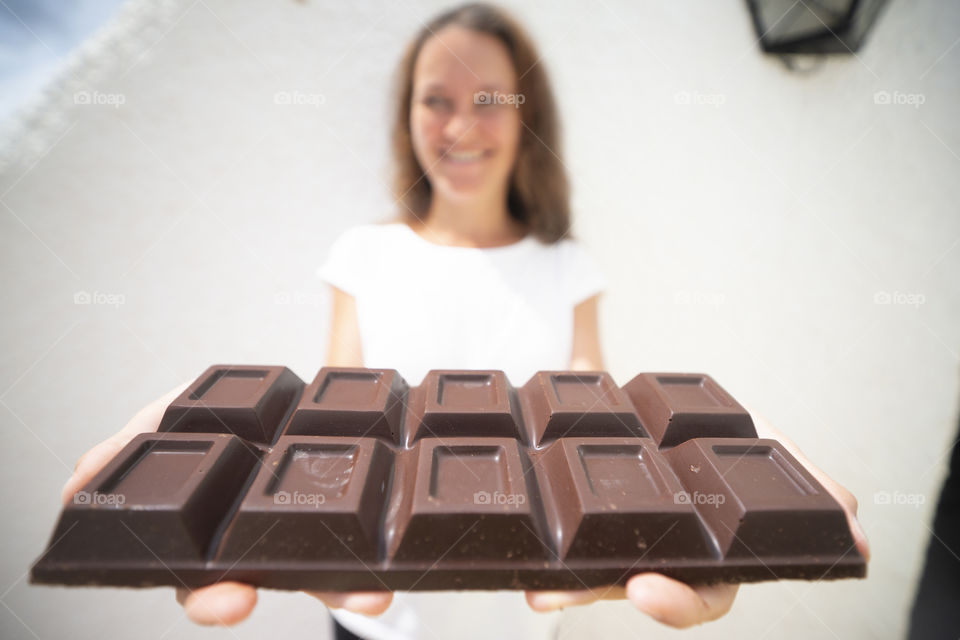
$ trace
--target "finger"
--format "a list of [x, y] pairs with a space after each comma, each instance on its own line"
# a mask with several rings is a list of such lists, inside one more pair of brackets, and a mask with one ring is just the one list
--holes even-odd
[[859, 522], [859, 520], [848, 512], [847, 517], [848, 523], [851, 529], [857, 549], [863, 557], [865, 561], [869, 562], [871, 554], [869, 542], [865, 532]]
[[114, 437], [99, 444], [83, 455], [76, 464], [73, 475], [66, 482], [61, 493], [61, 501], [65, 505], [71, 501], [76, 492], [83, 488], [128, 442], [130, 438], [122, 437]]
[[135, 434], [156, 431], [168, 406], [188, 387], [190, 383], [182, 383], [147, 405], [137, 412], [123, 428], [123, 432]]
[[865, 560], [869, 561], [870, 557], [869, 541], [856, 515], [858, 508], [857, 500], [851, 493], [831, 479], [824, 473], [812, 465], [808, 465], [808, 469], [844, 509], [847, 521], [858, 550]]
[[737, 594], [738, 584], [722, 584], [693, 587], [656, 573], [646, 573], [634, 576], [627, 582], [626, 593], [627, 597], [636, 608], [662, 623], [675, 628], [685, 628], [713, 620], [725, 615], [730, 609]]
[[759, 437], [776, 439], [823, 485], [835, 500], [844, 508], [848, 524], [859, 552], [868, 562], [870, 557], [869, 542], [865, 532], [857, 519], [858, 503], [854, 495], [819, 468], [806, 457], [795, 443], [778, 430], [767, 420], [749, 407], [745, 407], [752, 417]]
[[603, 599], [612, 600], [626, 598], [624, 587], [616, 586], [606, 586], [583, 590], [555, 591], [527, 591], [525, 595], [528, 605], [536, 612], [547, 612], [562, 608], [587, 604]]
[[136, 434], [156, 431], [167, 407], [189, 384], [184, 383], [168, 392], [139, 411], [119, 432], [92, 448], [78, 459], [71, 477], [65, 484], [61, 493], [61, 500], [63, 504], [69, 503], [78, 490], [82, 489]]
[[339, 608], [369, 616], [376, 616], [386, 612], [393, 600], [393, 592], [327, 592], [307, 591], [308, 594], [320, 600], [330, 608]]
[[869, 543], [866, 534], [857, 517], [858, 503], [855, 496], [831, 478], [827, 474], [800, 455], [791, 452], [824, 487], [831, 495], [844, 509], [847, 521], [858, 550], [865, 560], [869, 561], [870, 555]]
[[223, 582], [193, 590], [177, 589], [177, 601], [182, 604], [187, 615], [193, 622], [202, 625], [232, 626], [246, 619], [254, 609], [257, 601], [256, 589], [250, 585], [234, 582]]

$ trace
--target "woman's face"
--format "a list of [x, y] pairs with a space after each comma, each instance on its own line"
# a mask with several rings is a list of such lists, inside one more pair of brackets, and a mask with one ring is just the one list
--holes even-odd
[[456, 26], [449, 26], [439, 31], [424, 43], [415, 64], [410, 123], [414, 153], [430, 181], [435, 194], [452, 201], [463, 202], [481, 198], [504, 198], [515, 158], [522, 125], [518, 105], [523, 98], [515, 95], [517, 78], [506, 47], [495, 37]]

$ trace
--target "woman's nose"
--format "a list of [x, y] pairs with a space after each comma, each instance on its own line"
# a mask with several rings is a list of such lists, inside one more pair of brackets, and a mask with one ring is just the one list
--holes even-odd
[[[475, 126], [476, 120], [471, 110], [461, 108], [452, 114], [443, 129], [444, 136], [451, 142], [455, 142], [464, 136], [469, 130]], [[474, 106], [471, 103], [470, 107]]]

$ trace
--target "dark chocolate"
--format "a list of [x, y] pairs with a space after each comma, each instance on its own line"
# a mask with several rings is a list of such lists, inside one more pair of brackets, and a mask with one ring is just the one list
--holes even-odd
[[633, 403], [640, 418], [660, 448], [672, 447], [692, 438], [709, 437], [727, 437], [756, 438], [757, 434], [751, 417], [748, 412], [709, 376], [703, 374], [641, 373], [622, 387]]
[[318, 374], [312, 383], [307, 387], [293, 416], [285, 431], [285, 435], [322, 435], [326, 436], [381, 437], [399, 444], [404, 401], [408, 387], [402, 377], [394, 370], [362, 370], [325, 367]]
[[758, 439], [749, 413], [708, 376], [700, 374], [640, 374], [620, 389], [606, 372], [539, 372], [518, 389], [499, 371], [431, 371], [420, 385], [412, 388], [393, 370], [323, 368], [309, 387], [284, 367], [216, 366], [209, 369], [167, 408], [158, 432], [138, 435], [64, 508], [46, 551], [32, 568], [31, 581], [42, 584], [200, 587], [226, 578], [269, 588], [330, 590], [573, 589], [623, 583], [636, 572], [655, 571], [692, 583], [864, 577], [867, 564], [856, 548], [842, 507], [778, 441]]
[[159, 426], [159, 432], [220, 433], [232, 433], [256, 443], [271, 444], [294, 408], [305, 384], [286, 367], [266, 366], [213, 365], [169, 405]]

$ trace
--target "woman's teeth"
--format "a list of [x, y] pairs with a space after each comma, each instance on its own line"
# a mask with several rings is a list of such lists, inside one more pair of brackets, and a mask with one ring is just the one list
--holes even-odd
[[484, 151], [448, 151], [443, 155], [447, 159], [456, 162], [471, 162], [479, 160], [484, 155]]

